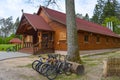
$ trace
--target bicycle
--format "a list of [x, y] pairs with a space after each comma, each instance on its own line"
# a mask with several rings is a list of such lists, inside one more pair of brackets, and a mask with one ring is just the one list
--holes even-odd
[[72, 64], [67, 62], [65, 57], [63, 62], [61, 59], [60, 61], [60, 57], [59, 59], [54, 65], [50, 65], [46, 72], [46, 75], [49, 80], [52, 80], [56, 78], [58, 74], [62, 74], [63, 73], [68, 76], [72, 74], [71, 68]]

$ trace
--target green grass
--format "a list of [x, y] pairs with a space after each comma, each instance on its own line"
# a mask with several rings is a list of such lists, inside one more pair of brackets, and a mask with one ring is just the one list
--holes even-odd
[[0, 44], [0, 51], [6, 51], [6, 49], [10, 47], [15, 46], [15, 44]]
[[24, 67], [28, 68], [32, 68], [32, 64], [26, 64], [28, 65], [18, 66], [16, 66], [20, 68]]

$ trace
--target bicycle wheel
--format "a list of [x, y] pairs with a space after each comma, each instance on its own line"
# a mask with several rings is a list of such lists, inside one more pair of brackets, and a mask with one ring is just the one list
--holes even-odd
[[35, 66], [35, 70], [41, 74], [41, 72], [39, 70], [41, 66], [43, 63], [44, 62], [40, 62]]
[[39, 60], [35, 60], [32, 64], [32, 68], [35, 70], [36, 70], [36, 66], [40, 61]]
[[49, 80], [53, 80], [57, 77], [58, 73], [56, 68], [52, 66], [53, 67], [49, 67], [46, 72], [46, 76]]
[[42, 75], [46, 76], [46, 72], [48, 68], [50, 65], [48, 64], [43, 64], [39, 67], [39, 71]]

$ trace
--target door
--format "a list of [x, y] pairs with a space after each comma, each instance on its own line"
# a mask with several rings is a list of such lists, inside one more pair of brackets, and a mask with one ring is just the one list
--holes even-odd
[[51, 32], [42, 32], [42, 48], [53, 48], [53, 33]]

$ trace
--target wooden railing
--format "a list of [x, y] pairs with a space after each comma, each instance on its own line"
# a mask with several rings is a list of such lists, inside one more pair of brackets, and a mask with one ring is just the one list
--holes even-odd
[[23, 48], [28, 48], [33, 47], [33, 46], [32, 42], [26, 42], [23, 44], [16, 44], [14, 47], [15, 51], [17, 51]]
[[23, 47], [24, 48], [29, 48], [33, 46], [33, 43], [31, 42], [24, 42]]
[[41, 42], [34, 44], [31, 42], [24, 42], [24, 44], [18, 44], [15, 46], [14, 47], [16, 51], [17, 51], [23, 48], [33, 48], [33, 53], [35, 54], [43, 50], [52, 49], [54, 49], [54, 45], [53, 41], [50, 41], [46, 43], [44, 42], [43, 42], [39, 43]]
[[38, 53], [40, 50], [51, 49], [55, 48], [54, 47], [54, 45], [53, 41], [50, 41], [46, 43], [44, 42], [34, 44], [33, 47], [34, 54]]
[[22, 45], [21, 44], [17, 44], [15, 47], [16, 51], [17, 51], [22, 48]]

